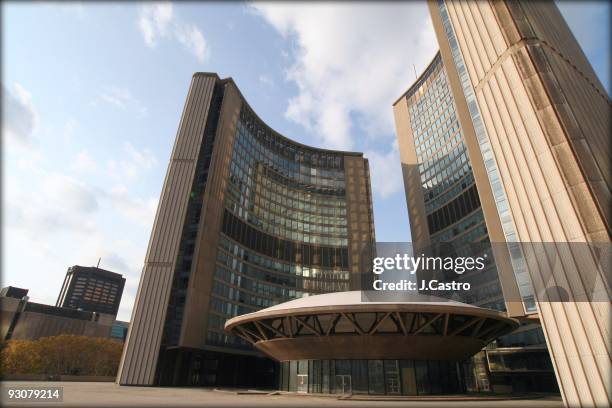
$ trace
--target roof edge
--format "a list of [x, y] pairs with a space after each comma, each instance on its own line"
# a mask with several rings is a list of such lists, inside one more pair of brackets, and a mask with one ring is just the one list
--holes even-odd
[[408, 89], [401, 94], [395, 101], [392, 105], [393, 106], [397, 105], [398, 102], [405, 97], [405, 95], [409, 93], [413, 88], [419, 84], [420, 80], [424, 77], [428, 70], [432, 65], [438, 57], [440, 54], [440, 50], [438, 50], [435, 54], [431, 60], [423, 70], [421, 73], [415, 80], [408, 88]]
[[243, 103], [250, 109], [260, 122], [276, 135], [299, 147], [307, 149], [314, 150], [324, 153], [331, 153], [346, 156], [360, 157], [366, 159], [364, 152], [339, 150], [317, 147], [309, 145], [299, 142], [284, 135], [277, 131], [267, 124], [250, 104], [235, 81], [232, 77], [221, 78], [217, 73], [211, 72], [195, 72], [192, 77], [211, 77], [221, 82], [230, 83], [235, 87]]

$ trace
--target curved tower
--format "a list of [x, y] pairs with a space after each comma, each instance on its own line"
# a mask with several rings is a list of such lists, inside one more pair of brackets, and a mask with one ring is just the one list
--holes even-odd
[[334, 151], [309, 147], [293, 141], [272, 130], [253, 112], [231, 79], [220, 79], [216, 74], [198, 73], [193, 77], [164, 184], [152, 232], [117, 381], [127, 385], [265, 385], [274, 383], [275, 366], [243, 340], [223, 331], [225, 320], [289, 300], [314, 294], [360, 289], [360, 264], [370, 262], [367, 250], [374, 241], [374, 234], [368, 162], [361, 153]]
[[[610, 299], [609, 256], [601, 255], [610, 253], [612, 214], [609, 210], [612, 200], [610, 161], [610, 130], [612, 106], [608, 95], [557, 7], [553, 1], [521, 2], [508, 0], [493, 2], [429, 0], [428, 4], [441, 55], [438, 59], [443, 66], [470, 161], [489, 238], [495, 247], [495, 261], [508, 315], [541, 324], [538, 343], [546, 342], [565, 406], [610, 406], [612, 402], [612, 382], [610, 338], [612, 309]], [[413, 234], [416, 240], [439, 236], [438, 225], [430, 216], [431, 206], [409, 192], [430, 194], [426, 168], [420, 168], [415, 149], [429, 137], [419, 140], [421, 132], [437, 132], [431, 127], [425, 130], [409, 112], [428, 103], [425, 94], [435, 92], [435, 75], [425, 74], [421, 80], [434, 85], [416, 94], [416, 108], [411, 105], [411, 95], [396, 101], [394, 109], [407, 190]], [[444, 97], [437, 95], [421, 114], [436, 121], [437, 104]], [[455, 224], [452, 210], [441, 214], [442, 225]], [[490, 372], [495, 371], [490, 363], [503, 360], [500, 352], [497, 359], [488, 358]], [[518, 339], [518, 332], [505, 339], [513, 343]], [[441, 166], [441, 180], [449, 177]]]
[[[490, 239], [481, 203], [481, 196], [476, 184], [475, 173], [466, 142], [466, 135], [459, 119], [456, 102], [451, 90], [447, 73], [439, 51], [425, 70], [415, 82], [394, 104], [398, 137], [413, 244], [416, 251], [457, 251], [478, 249], [487, 252], [490, 260], [485, 269], [475, 275], [469, 273], [452, 279], [471, 282], [472, 287], [463, 302], [504, 311], [505, 304], [495, 264], [488, 244]], [[477, 257], [482, 254], [470, 254]]]

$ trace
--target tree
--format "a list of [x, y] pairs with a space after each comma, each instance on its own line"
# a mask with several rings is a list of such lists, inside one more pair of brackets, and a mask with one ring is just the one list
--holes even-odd
[[2, 374], [35, 374], [58, 375], [81, 375], [112, 376], [116, 375], [122, 350], [123, 343], [111, 339], [72, 335], [61, 335], [41, 338], [37, 340], [10, 340], [3, 343], [0, 347], [0, 369]]

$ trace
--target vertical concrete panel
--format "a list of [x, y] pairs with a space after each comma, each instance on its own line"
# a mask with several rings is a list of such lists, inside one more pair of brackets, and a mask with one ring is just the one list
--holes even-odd
[[227, 180], [229, 176], [229, 167], [240, 109], [242, 105], [242, 98], [238, 89], [233, 82], [228, 81], [225, 88], [217, 130], [206, 189], [204, 196], [193, 258], [191, 277], [184, 309], [183, 325], [179, 342], [182, 347], [205, 348], [208, 322], [204, 316], [208, 316], [209, 305], [214, 273], [216, 267], [215, 263], [223, 216], [225, 191]]
[[218, 78], [212, 75], [195, 74], [193, 78], [180, 123], [164, 183], [152, 232], [132, 316], [131, 323], [119, 368], [117, 382], [121, 384], [140, 385], [154, 385], [159, 350], [173, 275], [192, 182], [209, 106], [214, 86]]
[[360, 155], [344, 155], [344, 165], [346, 185], [346, 203], [348, 223], [349, 247], [348, 252], [350, 273], [350, 290], [359, 290], [362, 285], [361, 274], [368, 270], [371, 264], [371, 253], [375, 240], [373, 228], [371, 193], [369, 189], [370, 182], [369, 175], [368, 162]]
[[[610, 206], [609, 154], [610, 102], [553, 2], [478, 2], [482, 24], [497, 26], [484, 30], [478, 24], [474, 6], [447, 1], [447, 7], [464, 61], [476, 91], [479, 106], [509, 202], [519, 241], [585, 242], [594, 239], [610, 243], [610, 221], [601, 209]], [[564, 400], [568, 407], [608, 407], [612, 402], [612, 381], [610, 373], [610, 302], [552, 302], [546, 295], [538, 299], [538, 311]], [[569, 290], [570, 296], [583, 296], [592, 278], [605, 283], [602, 275], [588, 276], [598, 264], [594, 254], [577, 254], [566, 248], [558, 248], [541, 264], [528, 263], [533, 285], [543, 287], [545, 270], [554, 270], [555, 283]], [[438, 38], [446, 41], [436, 2], [431, 2], [430, 8]], [[489, 41], [496, 45], [499, 60], [488, 69], [479, 53], [490, 57]], [[474, 37], [492, 35], [498, 28], [502, 32], [507, 47], [502, 51], [499, 36], [495, 39]], [[448, 47], [440, 45], [445, 60], [452, 61]]]

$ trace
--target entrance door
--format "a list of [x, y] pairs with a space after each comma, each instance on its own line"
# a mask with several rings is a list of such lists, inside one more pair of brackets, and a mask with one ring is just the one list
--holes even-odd
[[297, 392], [300, 393], [307, 393], [308, 391], [308, 375], [306, 374], [299, 374], [297, 380], [298, 378], [297, 387]]
[[337, 375], [335, 376], [336, 380], [336, 394], [348, 395], [352, 394], [352, 392], [351, 375]]
[[409, 365], [404, 365], [401, 369], [402, 387], [404, 395], [416, 395], [417, 393], [416, 379], [413, 365], [411, 360]]

